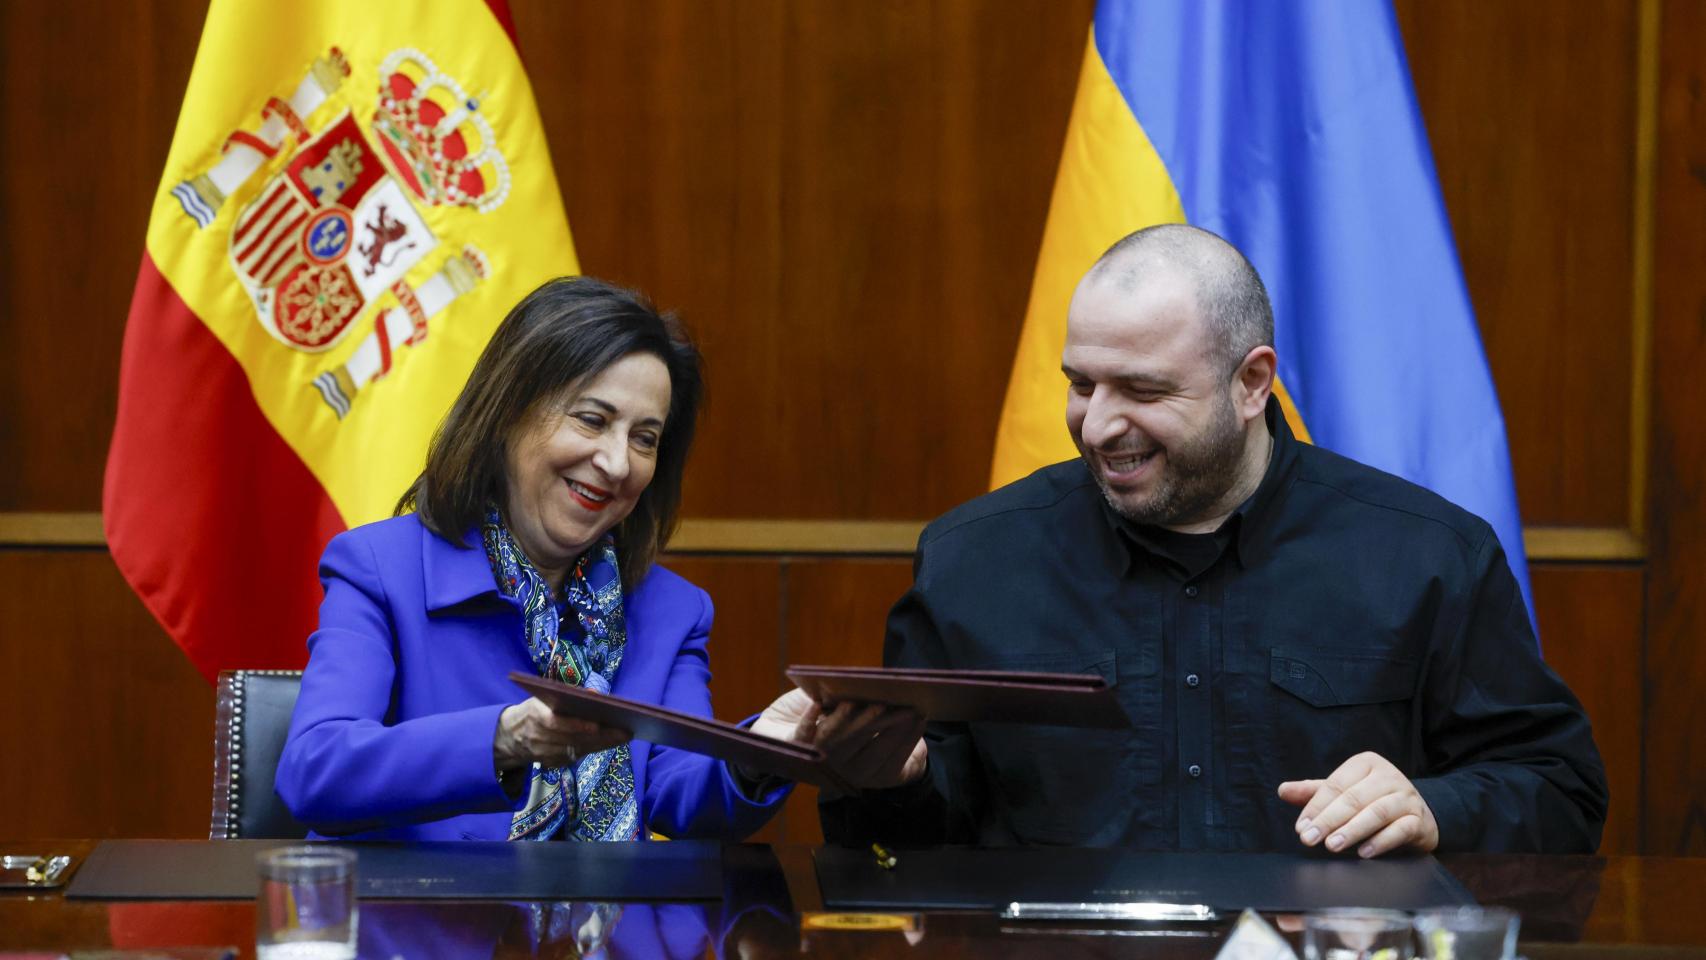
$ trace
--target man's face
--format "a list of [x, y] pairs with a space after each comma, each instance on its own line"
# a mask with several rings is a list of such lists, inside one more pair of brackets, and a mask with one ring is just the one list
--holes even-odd
[[1189, 525], [1213, 516], [1237, 481], [1244, 444], [1244, 426], [1232, 402], [1230, 376], [1210, 353], [1206, 321], [1199, 314], [1192, 284], [1170, 273], [1145, 279], [1129, 291], [1107, 277], [1087, 278], [1076, 291], [1069, 312], [1063, 367], [1069, 382], [1067, 423], [1076, 445], [1113, 509], [1134, 522], [1172, 527]]

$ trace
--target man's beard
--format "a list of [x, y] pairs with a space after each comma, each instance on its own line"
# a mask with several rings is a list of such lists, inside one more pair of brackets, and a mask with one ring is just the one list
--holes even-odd
[[1167, 448], [1161, 474], [1149, 495], [1117, 494], [1109, 488], [1098, 459], [1091, 451], [1080, 449], [1110, 507], [1127, 519], [1145, 525], [1176, 526], [1197, 522], [1206, 516], [1236, 484], [1244, 448], [1245, 435], [1232, 404], [1229, 390], [1225, 391], [1211, 421], [1201, 434]]

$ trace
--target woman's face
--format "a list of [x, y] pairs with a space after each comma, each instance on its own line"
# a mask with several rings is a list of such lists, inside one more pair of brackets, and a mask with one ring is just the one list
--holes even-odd
[[651, 353], [629, 354], [586, 382], [577, 392], [544, 404], [520, 426], [508, 445], [505, 513], [512, 532], [524, 553], [556, 588], [577, 557], [629, 514], [652, 478], [671, 398], [671, 384], [666, 365]]

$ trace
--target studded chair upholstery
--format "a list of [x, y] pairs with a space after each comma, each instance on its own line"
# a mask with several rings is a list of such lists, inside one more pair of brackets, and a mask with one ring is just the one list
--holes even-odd
[[221, 672], [218, 679], [214, 755], [213, 795], [209, 836], [213, 839], [259, 838], [305, 838], [309, 830], [297, 821], [274, 793], [274, 778], [300, 687], [302, 672], [281, 670], [239, 670]]

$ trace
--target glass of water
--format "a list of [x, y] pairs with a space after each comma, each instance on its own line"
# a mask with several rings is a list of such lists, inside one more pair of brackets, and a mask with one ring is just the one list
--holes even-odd
[[1514, 911], [1493, 907], [1462, 907], [1420, 911], [1413, 922], [1425, 956], [1429, 960], [1511, 960], [1515, 957], [1520, 918]]
[[355, 897], [355, 852], [322, 844], [271, 849], [258, 855], [260, 886], [256, 909], [256, 960], [352, 960], [356, 957], [358, 913]]
[[1311, 912], [1304, 916], [1304, 960], [1412, 960], [1414, 951], [1410, 916], [1402, 911], [1354, 908], [1342, 908]]

